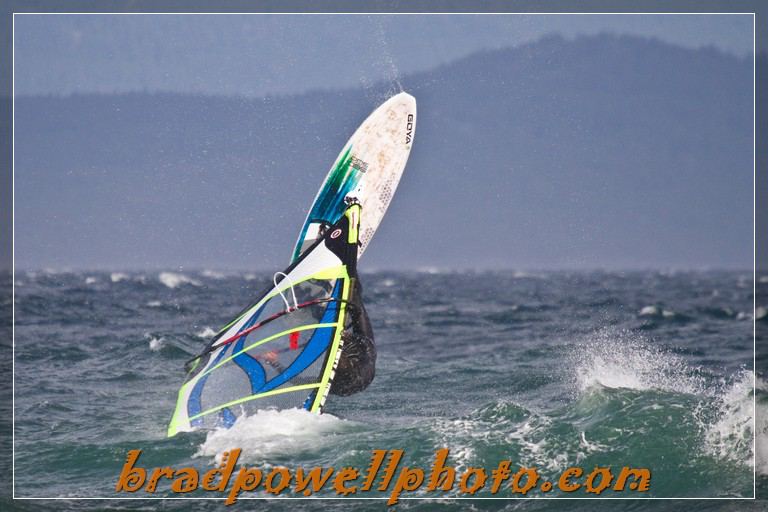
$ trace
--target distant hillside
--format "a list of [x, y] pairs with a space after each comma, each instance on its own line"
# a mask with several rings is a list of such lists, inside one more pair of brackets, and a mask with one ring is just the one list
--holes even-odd
[[[229, 16], [215, 15], [138, 16], [92, 15], [16, 16], [14, 25], [15, 91], [20, 94], [114, 93], [143, 90], [257, 97], [269, 94], [300, 94], [316, 88], [343, 88], [390, 79], [395, 75], [420, 72], [485, 49], [512, 47], [537, 40], [547, 34], [592, 35], [605, 32], [650, 37], [692, 49], [712, 45], [738, 56], [751, 55], [753, 47], [753, 20], [751, 15], [698, 15], [678, 16], [646, 14], [620, 15], [378, 15], [260, 15]], [[644, 4], [647, 11], [669, 10], [658, 0], [659, 10]], [[726, 12], [734, 7], [725, 0], [718, 0]]]
[[[553, 37], [523, 47], [479, 53], [428, 72], [403, 77], [403, 86], [418, 99], [419, 114], [413, 154], [393, 205], [366, 257], [366, 267], [653, 267], [752, 266], [752, 62], [709, 49], [691, 50], [639, 38], [600, 36], [568, 41]], [[386, 90], [318, 91], [298, 96], [249, 99], [161, 94], [138, 94], [16, 98], [16, 137], [17, 265], [24, 267], [206, 267], [269, 268], [286, 263], [303, 217], [329, 166], [352, 131], [385, 96]]]

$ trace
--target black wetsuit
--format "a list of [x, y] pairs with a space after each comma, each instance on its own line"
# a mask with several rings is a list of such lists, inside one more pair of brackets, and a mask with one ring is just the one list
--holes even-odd
[[345, 323], [345, 329], [342, 335], [343, 343], [341, 354], [331, 386], [329, 393], [340, 396], [348, 396], [361, 391], [368, 387], [374, 378], [375, 372], [376, 351], [372, 327], [362, 300], [362, 287], [358, 278], [355, 278], [353, 288], [349, 298]]
[[[361, 215], [361, 206], [353, 199], [341, 218], [335, 226], [329, 226], [320, 231], [326, 241], [326, 246], [332, 251], [346, 264], [351, 283], [351, 288], [347, 301], [345, 324], [342, 336], [343, 344], [330, 389], [332, 395], [347, 396], [362, 391], [372, 382], [375, 372], [376, 352], [371, 325], [362, 300], [362, 289], [357, 272], [357, 261], [359, 242], [357, 237]], [[339, 227], [339, 232], [332, 231], [329, 236], [323, 235], [335, 227]], [[338, 236], [343, 232], [348, 234], [345, 236]]]

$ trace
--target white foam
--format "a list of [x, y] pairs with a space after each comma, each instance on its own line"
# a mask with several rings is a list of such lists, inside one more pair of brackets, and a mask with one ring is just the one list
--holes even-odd
[[[768, 406], [758, 400], [756, 414], [756, 455], [755, 453], [756, 471], [762, 475], [768, 475]], [[763, 379], [757, 379], [757, 389], [765, 392], [768, 387]]]
[[257, 411], [253, 416], [241, 416], [230, 429], [219, 429], [209, 432], [206, 439], [194, 456], [213, 456], [220, 464], [223, 452], [236, 448], [243, 449], [240, 461], [252, 463], [266, 461], [272, 456], [317, 449], [320, 445], [329, 443], [329, 436], [349, 428], [355, 424], [326, 413], [318, 415], [302, 409], [273, 410]]
[[164, 344], [164, 340], [162, 337], [158, 338], [152, 337], [149, 342], [149, 348], [154, 352], [160, 351], [163, 348]]
[[146, 306], [155, 308], [160, 307], [163, 305], [161, 301], [155, 300], [145, 303], [148, 305]]
[[98, 278], [92, 276], [88, 276], [85, 280], [85, 284], [88, 285], [94, 284], [98, 282]]
[[453, 466], [460, 472], [473, 465], [476, 455], [473, 446], [481, 443], [476, 441], [487, 442], [497, 431], [489, 429], [487, 422], [467, 418], [453, 419], [437, 418], [432, 428], [437, 437], [437, 446], [451, 446], [450, 456], [453, 461]]
[[768, 309], [767, 311], [765, 307], [760, 306], [755, 309], [755, 320], [761, 320], [767, 317], [768, 315]]
[[216, 333], [212, 328], [206, 326], [201, 330], [195, 333], [195, 336], [202, 338], [209, 338], [213, 337]]
[[639, 312], [638, 315], [642, 317], [655, 317], [672, 318], [676, 316], [676, 314], [674, 311], [663, 309], [653, 305], [643, 307]]
[[[522, 465], [528, 465], [546, 469], [551, 472], [561, 471], [575, 460], [582, 460], [586, 454], [582, 449], [573, 453], [563, 452], [556, 444], [551, 442], [550, 433], [553, 420], [545, 415], [529, 412], [524, 419], [507, 417], [503, 411], [500, 415], [494, 414], [492, 418], [482, 419], [470, 416], [456, 419], [437, 418], [431, 427], [435, 435], [435, 447], [450, 446], [452, 465], [460, 472], [481, 462], [482, 454], [477, 453], [476, 446], [496, 446], [515, 445], [519, 447], [518, 462]], [[501, 400], [496, 406], [502, 410], [510, 404]], [[589, 443], [593, 450], [604, 448], [596, 443]]]
[[582, 431], [580, 434], [580, 446], [590, 453], [604, 450], [608, 449], [608, 447], [597, 442], [591, 442], [587, 440], [586, 436], [586, 432]]
[[627, 331], [605, 329], [592, 335], [585, 341], [579, 344], [572, 353], [575, 369], [574, 373], [578, 390], [584, 391], [595, 386], [641, 390], [654, 389], [680, 393], [697, 394], [704, 390], [703, 380], [681, 357], [652, 345], [640, 335]]
[[758, 280], [759, 283], [768, 283], [768, 275], [762, 275], [764, 276], [760, 276]]
[[[707, 426], [705, 433], [705, 452], [720, 459], [752, 465], [753, 461], [752, 447], [753, 443], [753, 419], [755, 415], [753, 396], [754, 373], [750, 371], [744, 371], [732, 384], [723, 390], [717, 401], [717, 416], [714, 422]], [[768, 433], [768, 420], [764, 406], [757, 416], [758, 438], [757, 463], [759, 472], [768, 473], [768, 449], [760, 440], [765, 441]]]
[[128, 275], [124, 273], [115, 272], [110, 274], [110, 278], [111, 282], [115, 283], [123, 281], [128, 279], [129, 277]]
[[223, 273], [218, 271], [205, 269], [201, 273], [201, 275], [205, 277], [219, 280], [222, 279], [226, 278], [226, 274]]
[[542, 434], [551, 424], [551, 419], [544, 417], [534, 418], [523, 423], [508, 433], [507, 440], [513, 439], [520, 445], [521, 455], [520, 453], [521, 460], [528, 464], [532, 465], [545, 466], [549, 469], [557, 468], [558, 463], [555, 459], [549, 460], [551, 454], [546, 452], [547, 442], [547, 436]]
[[195, 286], [199, 286], [202, 284], [200, 282], [180, 273], [168, 272], [161, 272], [158, 277], [159, 281], [164, 285], [172, 289], [182, 285], [187, 284]]

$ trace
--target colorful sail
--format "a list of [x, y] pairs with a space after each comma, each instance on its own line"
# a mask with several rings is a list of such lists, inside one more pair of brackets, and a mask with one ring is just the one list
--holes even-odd
[[231, 426], [238, 417], [258, 409], [302, 407], [308, 411], [320, 412], [328, 393], [342, 345], [342, 334], [351, 282], [356, 277], [357, 237], [360, 207], [355, 205], [286, 270], [275, 274], [275, 285], [222, 329], [201, 354], [189, 362], [189, 373], [179, 392], [176, 408], [168, 429], [168, 437], [199, 427]]

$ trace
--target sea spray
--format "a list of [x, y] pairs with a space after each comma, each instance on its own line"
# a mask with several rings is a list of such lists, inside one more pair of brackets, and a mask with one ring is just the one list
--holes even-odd
[[181, 273], [173, 272], [161, 272], [158, 276], [158, 280], [167, 287], [173, 289], [186, 284], [194, 286], [201, 286], [200, 281], [189, 277]]
[[[722, 386], [714, 400], [715, 413], [711, 423], [705, 426], [705, 452], [720, 459], [752, 466], [754, 461], [753, 457], [755, 408], [754, 391], [755, 380], [753, 372], [745, 371], [728, 385]], [[758, 422], [765, 419], [765, 415], [762, 413], [757, 416]], [[765, 403], [759, 403], [757, 407], [765, 409]]]
[[682, 357], [653, 344], [646, 338], [635, 332], [611, 328], [603, 328], [589, 335], [578, 343], [571, 349], [572, 368], [572, 377], [574, 381], [574, 391], [580, 393], [596, 385], [612, 388], [623, 388], [639, 390], [654, 389], [680, 393], [697, 394], [702, 393], [706, 388], [700, 369], [692, 366]]
[[315, 449], [329, 440], [333, 435], [347, 431], [354, 430], [355, 426], [353, 422], [337, 418], [331, 414], [314, 414], [302, 409], [256, 411], [253, 415], [240, 417], [230, 429], [219, 428], [210, 432], [195, 454], [196, 457], [213, 456], [218, 463], [222, 453], [233, 448], [243, 448], [242, 458], [245, 462], [269, 462], [269, 457], [277, 454], [282, 455]]

